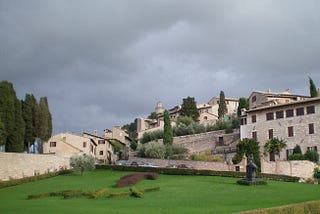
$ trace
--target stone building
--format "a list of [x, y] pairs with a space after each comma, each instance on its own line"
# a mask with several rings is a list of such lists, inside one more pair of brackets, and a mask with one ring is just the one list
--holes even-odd
[[[288, 157], [292, 154], [294, 146], [299, 145], [304, 154], [307, 150], [314, 150], [319, 152], [320, 148], [320, 97], [312, 98], [304, 96], [292, 95], [287, 92], [278, 94], [269, 92], [253, 92], [249, 98], [249, 103], [250, 109], [242, 112], [240, 124], [240, 133], [241, 139], [248, 138], [256, 138], [260, 143], [260, 149], [262, 153], [264, 146], [268, 140], [276, 137], [285, 140], [288, 146], [280, 152], [280, 160], [288, 160]], [[270, 161], [275, 159], [273, 158], [279, 158], [269, 154]]]
[[105, 162], [108, 161], [115, 161], [116, 157], [113, 152], [113, 144], [106, 139], [91, 134], [85, 133], [81, 135], [72, 133], [61, 133], [52, 136], [44, 145], [44, 154], [55, 154], [62, 157], [70, 157], [77, 154], [83, 154], [90, 155], [94, 157], [99, 161]]
[[[152, 119], [138, 118], [137, 127], [138, 139], [142, 139], [141, 138], [145, 132], [149, 132], [163, 129], [164, 122], [163, 119], [163, 114], [164, 110], [162, 102], [158, 102], [155, 108], [155, 112], [157, 116], [157, 119]], [[218, 119], [219, 97], [214, 97], [209, 100], [209, 102], [207, 103], [196, 105], [199, 112], [199, 124], [211, 124], [215, 123]], [[235, 115], [236, 115], [238, 106], [238, 99], [230, 98], [225, 98], [227, 109], [226, 120]], [[181, 105], [178, 105], [168, 110], [173, 127], [177, 119], [180, 115]]]

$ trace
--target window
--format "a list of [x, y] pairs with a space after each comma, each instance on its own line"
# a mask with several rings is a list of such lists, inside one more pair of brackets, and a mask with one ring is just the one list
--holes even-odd
[[308, 125], [309, 127], [309, 134], [314, 134], [314, 124], [312, 123]]
[[256, 123], [256, 115], [252, 115], [251, 119], [252, 123]]
[[279, 119], [284, 118], [284, 112], [282, 111], [277, 111], [276, 114], [276, 119]]
[[93, 152], [93, 147], [94, 146], [90, 145], [90, 150], [92, 154]]
[[269, 139], [273, 139], [274, 135], [273, 137], [273, 129], [269, 129], [268, 131], [269, 137]]
[[87, 142], [83, 142], [83, 148], [86, 148], [87, 144]]
[[293, 153], [293, 149], [288, 149], [287, 148], [286, 153], [287, 160], [289, 160], [289, 158]]
[[303, 107], [301, 108], [297, 108], [296, 110], [296, 114], [297, 116], [301, 116], [304, 115], [304, 108]]
[[103, 140], [98, 140], [98, 144], [105, 144], [105, 141]]
[[286, 117], [288, 118], [289, 117], [293, 117], [294, 116], [294, 112], [293, 109], [289, 109], [287, 110], [286, 111]]
[[247, 119], [245, 118], [241, 118], [240, 123], [240, 125], [246, 125], [247, 123]]
[[257, 132], [255, 131], [253, 132], [252, 133], [252, 137], [253, 139], [257, 139]]
[[289, 126], [291, 127], [288, 127], [288, 137], [293, 137], [294, 135], [294, 131], [293, 126]]
[[50, 147], [56, 147], [56, 142], [50, 142]]
[[208, 119], [207, 116], [204, 116], [204, 120], [207, 120]]
[[252, 102], [256, 102], [256, 96], [253, 96], [252, 98]]
[[317, 146], [312, 146], [314, 147], [307, 147], [307, 150], [310, 151], [317, 151]]
[[103, 151], [100, 151], [99, 154], [102, 155], [103, 155]]
[[223, 137], [219, 137], [219, 141], [218, 145], [221, 146], [225, 145], [224, 144], [224, 140]]
[[315, 112], [315, 106], [309, 106], [306, 108], [307, 114], [314, 114]]
[[270, 113], [266, 113], [266, 120], [273, 120], [274, 118], [274, 113], [272, 112], [268, 112]]

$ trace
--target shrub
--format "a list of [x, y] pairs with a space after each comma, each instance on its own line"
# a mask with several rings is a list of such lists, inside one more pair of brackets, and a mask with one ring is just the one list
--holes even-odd
[[241, 179], [243, 180], [239, 180], [238, 179], [237, 184], [242, 185], [250, 186], [263, 185], [267, 185], [267, 182], [262, 180], [248, 181], [245, 179]]
[[153, 141], [160, 139], [164, 138], [163, 137], [163, 130], [158, 130], [150, 132], [145, 132], [143, 135], [143, 136], [140, 141], [141, 144], [144, 144], [148, 142]]
[[129, 174], [121, 177], [119, 181], [117, 182], [116, 187], [122, 187], [131, 186], [136, 184], [142, 180], [147, 179], [152, 180], [156, 180], [158, 175], [157, 173], [153, 172], [139, 172], [137, 173]]
[[156, 142], [152, 141], [154, 142], [150, 142], [146, 144], [145, 145], [145, 156], [151, 158], [158, 158], [162, 159], [165, 158], [166, 154], [166, 146], [161, 143]]
[[289, 156], [289, 160], [306, 160], [305, 156], [303, 154], [295, 153]]
[[184, 158], [188, 150], [184, 147], [179, 145], [163, 145], [162, 143], [158, 142], [150, 142], [148, 143], [139, 145], [137, 149], [137, 156], [140, 157], [155, 158], [159, 158], [161, 159], [169, 157], [169, 158], [174, 159], [176, 156], [180, 159]]
[[139, 198], [142, 198], [143, 196], [143, 192], [140, 191], [134, 188], [130, 188], [129, 190], [130, 190], [132, 196]]
[[307, 160], [317, 163], [319, 160], [319, 155], [316, 151], [310, 150], [309, 150], [305, 153], [304, 157], [305, 155], [306, 160]]
[[301, 149], [299, 145], [296, 145], [293, 150], [293, 154], [302, 154], [302, 153]]

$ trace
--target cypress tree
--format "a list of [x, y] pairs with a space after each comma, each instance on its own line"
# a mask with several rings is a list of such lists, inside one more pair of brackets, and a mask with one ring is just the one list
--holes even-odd
[[227, 108], [225, 100], [225, 96], [223, 91], [220, 92], [219, 106], [218, 111], [218, 115], [219, 119], [223, 119], [225, 115], [227, 112]]
[[0, 119], [0, 147], [4, 145], [5, 145], [5, 132], [4, 125], [1, 120], [1, 117]]
[[310, 91], [310, 96], [313, 97], [317, 97], [318, 95], [317, 89], [312, 79], [309, 77], [309, 81]]
[[171, 124], [169, 112], [166, 110], [165, 109], [164, 116], [164, 130], [163, 143], [166, 145], [172, 145], [173, 141], [173, 130]]
[[37, 129], [36, 129], [39, 125], [39, 117], [37, 100], [35, 98], [32, 94], [26, 94], [25, 99], [22, 106], [23, 114], [23, 118], [25, 122], [25, 137], [24, 141], [25, 147], [29, 149], [29, 146], [35, 142], [35, 138], [37, 137]]
[[239, 99], [238, 103], [239, 103], [237, 111], [237, 115], [238, 117], [241, 116], [241, 109], [244, 108], [248, 110], [249, 108], [249, 106], [248, 99], [243, 97]]
[[24, 124], [24, 122], [22, 117], [21, 102], [17, 99], [15, 91], [11, 82], [5, 81], [0, 82], [0, 117], [4, 127], [4, 131], [3, 138], [5, 142], [7, 152], [22, 152], [23, 150]]
[[51, 137], [52, 131], [52, 119], [51, 114], [49, 110], [48, 102], [46, 97], [41, 97], [39, 103], [39, 121], [40, 123], [38, 136], [41, 140], [42, 141], [46, 141]]
[[200, 115], [197, 108], [196, 102], [194, 98], [195, 97], [191, 97], [187, 96], [189, 97], [183, 99], [183, 102], [181, 106], [180, 113], [181, 116], [186, 116], [190, 117], [196, 122], [197, 122]]

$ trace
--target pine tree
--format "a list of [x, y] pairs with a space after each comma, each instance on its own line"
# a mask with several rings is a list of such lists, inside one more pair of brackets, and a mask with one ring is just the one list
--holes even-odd
[[312, 79], [309, 77], [310, 92], [310, 96], [313, 97], [317, 97], [318, 95], [317, 89]]
[[200, 115], [199, 116], [199, 112], [197, 108], [196, 102], [194, 98], [195, 97], [191, 97], [187, 96], [189, 97], [183, 99], [183, 102], [180, 111], [180, 115], [182, 116], [186, 116], [190, 117], [196, 122], [197, 122]]
[[163, 143], [166, 145], [172, 145], [173, 141], [173, 130], [171, 124], [169, 112], [166, 110], [165, 109], [164, 116], [164, 126]]
[[239, 99], [238, 103], [239, 103], [237, 111], [237, 115], [238, 117], [241, 116], [241, 109], [245, 108], [246, 109], [247, 109], [248, 111], [249, 107], [248, 99], [243, 97]]
[[218, 111], [218, 115], [219, 119], [223, 119], [225, 115], [227, 112], [227, 108], [225, 100], [225, 96], [223, 91], [220, 92], [219, 106]]

